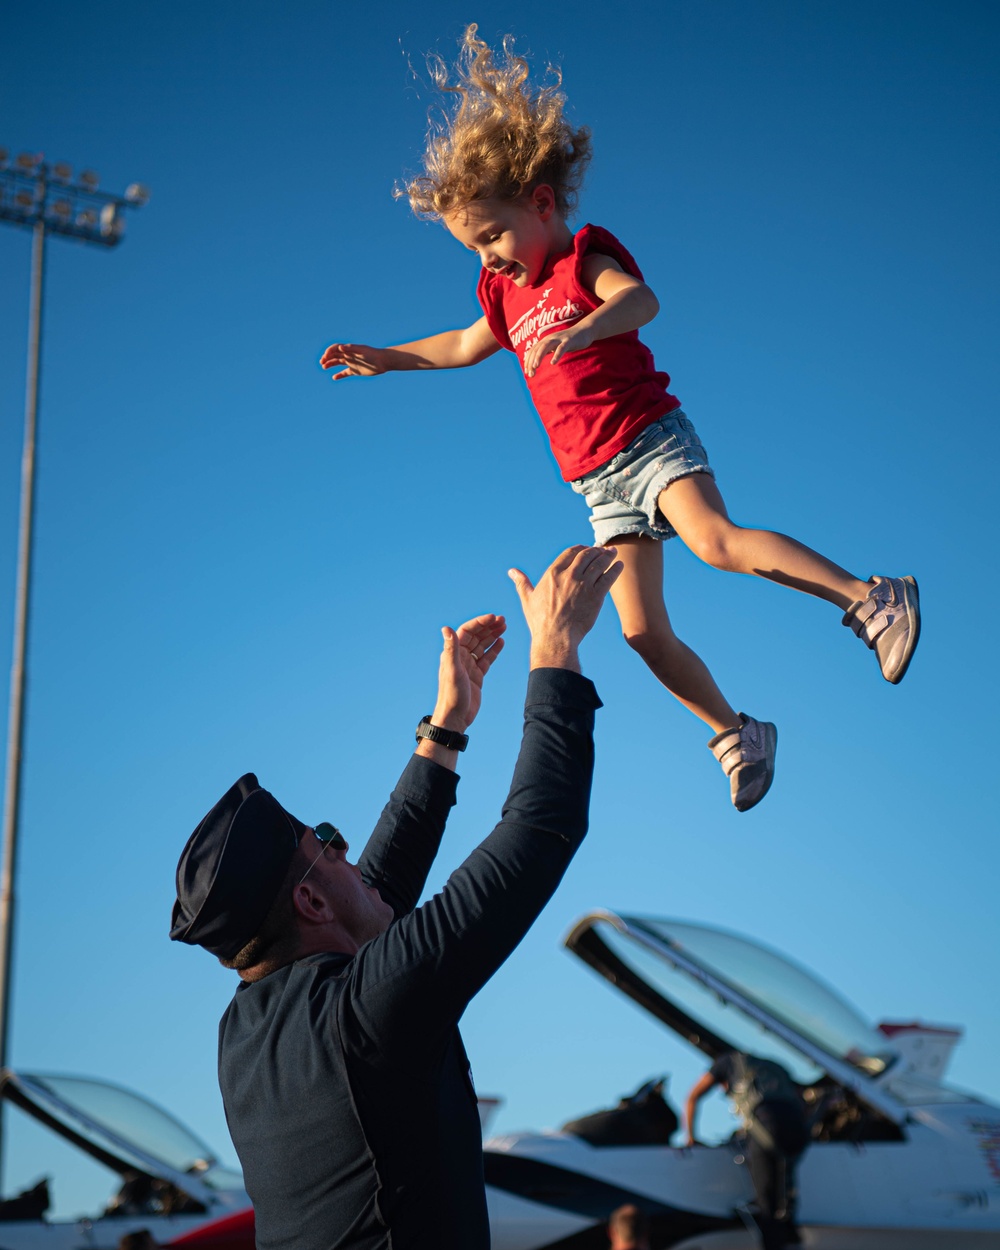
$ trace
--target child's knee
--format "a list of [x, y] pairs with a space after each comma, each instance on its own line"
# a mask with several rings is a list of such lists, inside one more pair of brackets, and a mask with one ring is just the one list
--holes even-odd
[[740, 531], [736, 526], [723, 529], [713, 529], [691, 537], [686, 544], [698, 558], [712, 567], [726, 571], [736, 571], [739, 567], [737, 552], [737, 541]]

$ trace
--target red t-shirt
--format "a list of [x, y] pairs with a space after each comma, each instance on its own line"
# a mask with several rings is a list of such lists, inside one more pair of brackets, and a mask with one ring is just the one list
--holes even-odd
[[[669, 376], [656, 370], [652, 355], [635, 330], [596, 341], [584, 350], [565, 354], [554, 367], [547, 357], [526, 382], [565, 481], [575, 480], [599, 467], [625, 448], [648, 424], [680, 406], [680, 401], [668, 392]], [[581, 283], [581, 265], [588, 251], [610, 256], [628, 273], [642, 281], [642, 274], [633, 258], [612, 234], [598, 226], [586, 225], [575, 235], [571, 249], [549, 257], [535, 286], [522, 288], [484, 268], [476, 291], [491, 329], [501, 346], [518, 354], [523, 373], [525, 352], [540, 338], [575, 323], [600, 306], [601, 301]]]

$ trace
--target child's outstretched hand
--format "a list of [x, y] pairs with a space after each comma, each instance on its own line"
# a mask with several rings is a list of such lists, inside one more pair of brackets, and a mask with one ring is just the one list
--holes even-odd
[[384, 349], [358, 344], [334, 343], [327, 348], [320, 360], [321, 367], [326, 370], [339, 368], [338, 372], [333, 373], [331, 380], [337, 380], [348, 377], [361, 377], [374, 376], [386, 372], [389, 367]]

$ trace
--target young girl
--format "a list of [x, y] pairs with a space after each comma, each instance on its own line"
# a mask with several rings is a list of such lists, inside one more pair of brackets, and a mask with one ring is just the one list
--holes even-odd
[[482, 264], [477, 293], [485, 315], [470, 326], [386, 349], [340, 342], [327, 348], [320, 363], [337, 380], [399, 370], [463, 367], [481, 362], [502, 347], [516, 353], [563, 476], [589, 505], [597, 544], [614, 544], [625, 568], [611, 592], [625, 638], [666, 688], [714, 731], [709, 745], [730, 781], [732, 803], [743, 812], [763, 798], [773, 780], [776, 726], [734, 711], [701, 659], [674, 633], [662, 598], [662, 541], [677, 535], [696, 555], [716, 568], [760, 576], [826, 600], [844, 612], [843, 620], [876, 654], [884, 677], [895, 684], [903, 678], [919, 636], [918, 590], [913, 577], [861, 580], [789, 536], [741, 527], [731, 521], [698, 436], [636, 332], [657, 314], [659, 304], [629, 252], [608, 231], [588, 224], [574, 234], [567, 225], [590, 153], [589, 132], [569, 125], [558, 85], [538, 88], [529, 83], [527, 63], [505, 41], [499, 57], [477, 36], [474, 24], [466, 32], [453, 86], [442, 63], [434, 65], [438, 87], [454, 94], [457, 107], [429, 136], [423, 172], [402, 190], [419, 216], [439, 220]]

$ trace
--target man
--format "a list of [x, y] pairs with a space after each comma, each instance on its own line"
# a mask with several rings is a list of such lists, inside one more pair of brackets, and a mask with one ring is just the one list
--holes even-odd
[[356, 867], [346, 860], [347, 844], [333, 825], [306, 826], [291, 816], [247, 773], [197, 826], [180, 859], [171, 937], [205, 947], [239, 972], [242, 982], [220, 1025], [219, 1073], [226, 1114], [254, 1206], [258, 1250], [487, 1250], [489, 1240], [476, 1095], [457, 1024], [469, 1001], [513, 950], [554, 891], [586, 831], [593, 757], [594, 686], [580, 674], [578, 649], [621, 569], [614, 548], [574, 548], [562, 553], [534, 588], [522, 571], [511, 570], [532, 638], [523, 742], [500, 824], [454, 873], [440, 894], [416, 908], [455, 795], [457, 755], [479, 708], [483, 678], [502, 647], [503, 618], [483, 615], [444, 635], [436, 710], [418, 726], [418, 745]]
[[632, 1204], [626, 1204], [612, 1212], [608, 1225], [609, 1250], [650, 1250], [649, 1231], [649, 1219], [639, 1208]]
[[687, 1145], [696, 1146], [695, 1119], [698, 1102], [717, 1084], [732, 1098], [746, 1133], [746, 1160], [755, 1192], [754, 1222], [759, 1232], [763, 1250], [777, 1250], [799, 1239], [794, 1225], [796, 1199], [795, 1170], [809, 1140], [807, 1114], [799, 1090], [789, 1073], [777, 1062], [736, 1051], [723, 1052], [689, 1092], [686, 1107]]

